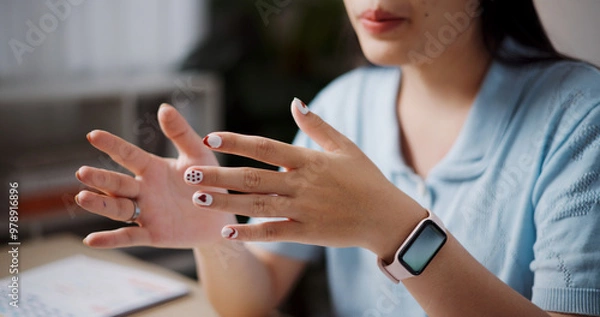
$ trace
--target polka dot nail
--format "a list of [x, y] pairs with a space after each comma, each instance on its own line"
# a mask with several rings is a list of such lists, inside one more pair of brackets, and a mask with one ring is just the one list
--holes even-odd
[[188, 169], [190, 170], [187, 170], [184, 176], [184, 179], [186, 183], [197, 185], [195, 184], [199, 184], [203, 180], [203, 176], [202, 172], [197, 170], [192, 169]]

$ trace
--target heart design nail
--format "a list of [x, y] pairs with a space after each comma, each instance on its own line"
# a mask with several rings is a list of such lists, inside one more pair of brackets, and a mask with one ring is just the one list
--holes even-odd
[[223, 238], [232, 239], [236, 239], [238, 236], [238, 231], [233, 228], [226, 227], [222, 229], [221, 233]]
[[193, 199], [194, 203], [200, 206], [204, 206], [204, 207], [212, 205], [213, 199], [212, 195], [205, 193], [200, 193], [198, 192], [194, 194]]

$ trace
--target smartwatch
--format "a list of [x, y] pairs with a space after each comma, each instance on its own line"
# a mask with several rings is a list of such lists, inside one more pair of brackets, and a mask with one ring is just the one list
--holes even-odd
[[440, 219], [427, 209], [428, 217], [420, 222], [401, 245], [395, 255], [393, 262], [389, 264], [384, 263], [383, 259], [378, 258], [378, 265], [382, 272], [395, 283], [399, 283], [401, 280], [421, 274], [439, 251], [447, 240], [447, 233]]

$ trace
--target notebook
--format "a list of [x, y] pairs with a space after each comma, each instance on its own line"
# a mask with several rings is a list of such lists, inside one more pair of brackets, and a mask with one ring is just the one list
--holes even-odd
[[188, 294], [189, 290], [184, 283], [149, 272], [80, 255], [76, 255], [23, 272], [18, 275], [19, 289], [18, 308], [11, 305], [12, 299], [7, 295], [8, 286], [11, 282], [11, 277], [0, 280], [2, 298], [0, 302], [0, 314], [9, 317], [31, 317], [35, 316], [54, 317], [101, 317], [120, 316]]

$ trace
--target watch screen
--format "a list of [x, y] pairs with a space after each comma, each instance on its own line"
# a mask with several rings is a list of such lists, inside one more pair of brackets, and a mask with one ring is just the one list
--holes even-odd
[[445, 242], [447, 238], [446, 234], [434, 223], [431, 221], [426, 221], [419, 231], [409, 242], [403, 253], [399, 254], [399, 259], [412, 274], [416, 275], [420, 274], [429, 263]]

